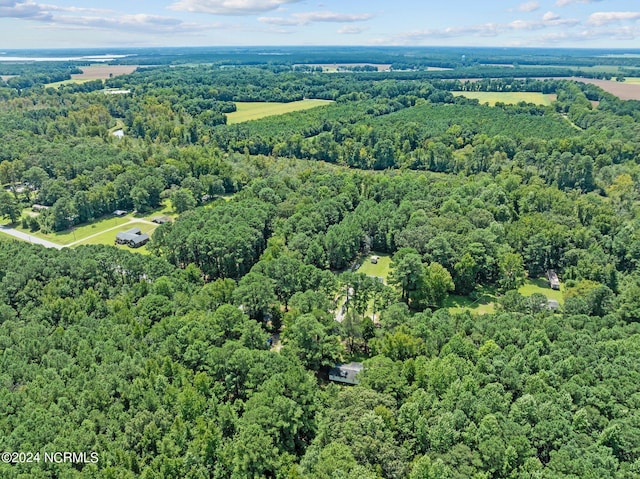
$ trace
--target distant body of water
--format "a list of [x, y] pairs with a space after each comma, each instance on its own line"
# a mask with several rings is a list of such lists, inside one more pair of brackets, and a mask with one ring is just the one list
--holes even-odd
[[27, 62], [31, 61], [40, 62], [54, 62], [77, 61], [106, 62], [130, 56], [125, 54], [114, 54], [94, 55], [72, 56], [9, 56], [4, 52], [0, 52], [0, 62]]

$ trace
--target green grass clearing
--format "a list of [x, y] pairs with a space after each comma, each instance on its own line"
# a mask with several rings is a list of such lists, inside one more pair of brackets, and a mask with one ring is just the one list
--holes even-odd
[[548, 298], [546, 299], [552, 299], [558, 301], [562, 305], [564, 300], [563, 296], [564, 286], [561, 282], [560, 291], [551, 289], [548, 282], [545, 278], [539, 278], [537, 279], [530, 279], [526, 280], [525, 284], [518, 289], [519, 293], [524, 296], [530, 296], [537, 293], [542, 294]]
[[[444, 306], [452, 313], [459, 313], [468, 310], [473, 314], [478, 314], [478, 315], [494, 313], [496, 301], [496, 289], [480, 287], [477, 290], [477, 300], [473, 301], [470, 297], [455, 295], [450, 295], [445, 301]], [[527, 279], [524, 285], [517, 289], [522, 296], [530, 296], [537, 293], [543, 295], [549, 299], [557, 300], [561, 306], [563, 303], [564, 286], [561, 282], [561, 290], [552, 290], [549, 286], [548, 281], [544, 278], [539, 278], [535, 279]]]
[[640, 84], [640, 78], [638, 77], [627, 77], [626, 79], [625, 77], [624, 83], [635, 84]]
[[494, 313], [495, 311], [496, 292], [494, 288], [479, 286], [476, 290], [476, 299], [474, 300], [466, 296], [454, 295], [448, 296], [443, 305], [443, 307], [448, 309], [450, 313], [460, 313], [466, 310], [470, 310], [472, 314], [481, 315]]
[[138, 248], [131, 248], [125, 245], [115, 245], [115, 241], [117, 233], [134, 228], [139, 228], [144, 233], [151, 235], [158, 225], [151, 225], [145, 222], [132, 222], [114, 230], [106, 231], [96, 236], [91, 237], [78, 243], [77, 246], [83, 245], [96, 244], [114, 245], [118, 248], [149, 255], [146, 244]]
[[[364, 258], [362, 265], [357, 270], [358, 273], [363, 273], [369, 276], [382, 277], [385, 284], [387, 284], [387, 279], [390, 269], [391, 257], [388, 255], [379, 253], [375, 253]], [[375, 256], [378, 256], [378, 260], [377, 264], [371, 263], [371, 256]]]
[[523, 101], [529, 103], [547, 106], [552, 104], [552, 102], [556, 100], [556, 95], [552, 94], [546, 94], [535, 92], [478, 92], [455, 91], [451, 92], [454, 96], [463, 96], [472, 99], [478, 99], [481, 104], [486, 103], [493, 107], [498, 101], [506, 104], [516, 104]]
[[179, 215], [174, 209], [171, 200], [167, 198], [168, 199], [163, 200], [160, 207], [148, 213], [140, 214], [135, 214], [133, 218], [143, 218], [148, 221], [151, 221], [154, 217], [163, 216], [167, 216], [174, 219]]
[[25, 233], [62, 245], [67, 245], [76, 241], [80, 241], [87, 237], [104, 231], [105, 230], [121, 225], [130, 221], [132, 217], [122, 217], [106, 216], [90, 223], [81, 225], [67, 230], [45, 234], [40, 231], [32, 232], [17, 225], [16, 229]]
[[89, 81], [93, 81], [95, 79], [89, 78], [73, 78], [71, 79], [50, 83], [43, 85], [46, 87], [58, 88], [62, 85], [74, 83], [77, 84], [85, 83]]
[[308, 99], [304, 100], [286, 103], [268, 102], [236, 102], [237, 111], [227, 114], [227, 124], [234, 124], [259, 119], [265, 117], [279, 115], [296, 111], [309, 109], [333, 103], [333, 101], [329, 100]]

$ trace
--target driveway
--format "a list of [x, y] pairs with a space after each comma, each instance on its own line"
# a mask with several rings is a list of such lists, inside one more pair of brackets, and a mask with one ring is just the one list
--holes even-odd
[[64, 246], [24, 233], [9, 227], [5, 225], [0, 226], [0, 231], [4, 233], [19, 239], [35, 244], [39, 244], [44, 246], [48, 248], [54, 248], [59, 250], [63, 248]]

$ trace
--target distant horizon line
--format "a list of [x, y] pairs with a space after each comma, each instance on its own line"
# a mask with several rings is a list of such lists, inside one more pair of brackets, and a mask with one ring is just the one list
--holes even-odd
[[357, 49], [461, 49], [486, 50], [490, 49], [511, 50], [571, 50], [594, 51], [640, 52], [640, 47], [635, 48], [627, 47], [579, 47], [557, 46], [503, 46], [439, 45], [281, 45], [276, 44], [272, 45], [203, 45], [173, 46], [169, 45], [159, 46], [109, 46], [79, 47], [38, 47], [0, 48], [0, 55], [10, 52], [39, 51], [81, 51], [112, 50], [118, 51], [129, 50], [174, 49], [201, 49], [205, 48], [222, 49], [263, 49], [276, 48], [281, 49], [334, 48]]

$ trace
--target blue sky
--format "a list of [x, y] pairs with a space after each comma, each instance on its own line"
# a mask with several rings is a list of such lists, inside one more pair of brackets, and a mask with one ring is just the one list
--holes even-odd
[[471, 0], [433, 1], [425, 0], [340, 0], [110, 0], [0, 0], [0, 49], [21, 48], [234, 45], [379, 45], [573, 47], [640, 48], [640, 0], [499, 0], [493, 1]]

